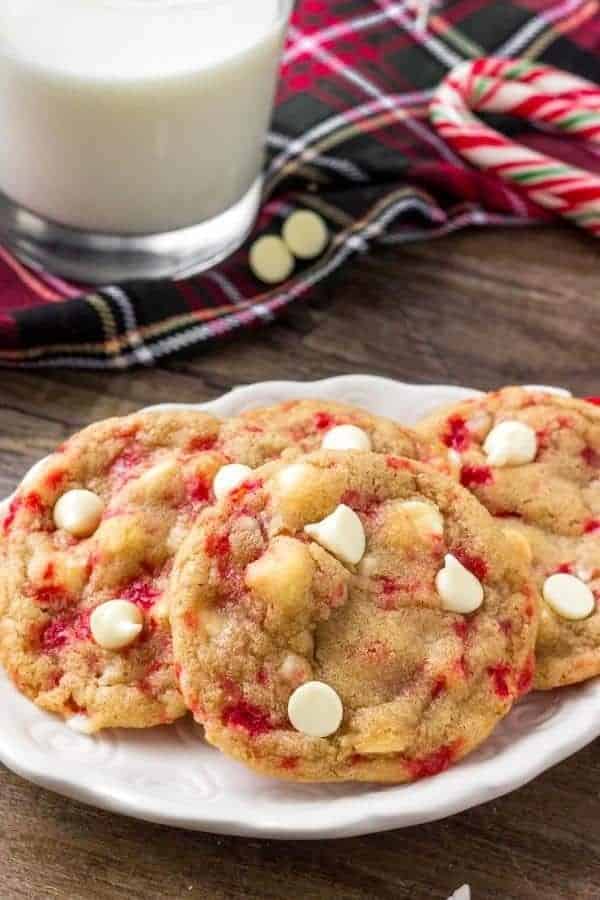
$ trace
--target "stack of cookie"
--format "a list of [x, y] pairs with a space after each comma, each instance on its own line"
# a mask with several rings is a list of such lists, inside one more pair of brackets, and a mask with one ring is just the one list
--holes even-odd
[[108, 727], [144, 728], [172, 722], [190, 710], [212, 744], [258, 771], [298, 781], [363, 780], [401, 782], [438, 773], [479, 745], [524, 692], [578, 682], [600, 672], [600, 618], [595, 601], [600, 581], [600, 408], [590, 403], [518, 388], [506, 388], [436, 414], [412, 430], [355, 408], [330, 402], [294, 401], [224, 421], [190, 410], [150, 411], [93, 425], [72, 438], [29, 474], [0, 514], [0, 658], [16, 687], [43, 708], [64, 717], [70, 727], [89, 734]]

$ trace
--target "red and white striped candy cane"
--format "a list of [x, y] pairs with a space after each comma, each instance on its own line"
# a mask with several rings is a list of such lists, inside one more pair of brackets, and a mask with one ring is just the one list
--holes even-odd
[[512, 141], [477, 119], [473, 112], [507, 113], [544, 125], [566, 135], [600, 145], [600, 89], [592, 83], [551, 67], [524, 60], [484, 58], [461, 64], [449, 73], [436, 92], [430, 108], [431, 121], [442, 137], [461, 155], [478, 168], [497, 175], [526, 193], [534, 202], [560, 214], [600, 237], [600, 177], [581, 169], [537, 152]]

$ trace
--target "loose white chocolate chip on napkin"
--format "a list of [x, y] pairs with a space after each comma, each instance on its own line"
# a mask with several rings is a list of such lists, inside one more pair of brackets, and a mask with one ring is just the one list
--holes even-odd
[[252, 469], [246, 465], [238, 464], [228, 464], [219, 469], [213, 481], [213, 488], [215, 496], [219, 500], [243, 483], [252, 473]]
[[586, 618], [594, 611], [596, 605], [594, 595], [589, 587], [577, 577], [566, 573], [556, 573], [545, 580], [543, 587], [543, 597], [547, 604], [562, 618], [570, 620], [578, 620]]
[[282, 233], [285, 242], [291, 252], [299, 259], [313, 259], [321, 255], [329, 243], [329, 233], [326, 225], [321, 216], [310, 210], [299, 210], [291, 215], [285, 222]]
[[260, 238], [251, 246], [249, 257], [249, 262], [251, 270], [258, 279], [267, 284], [276, 284], [285, 281], [292, 273], [294, 266], [294, 260], [287, 246], [281, 238], [267, 235]]
[[359, 563], [365, 553], [366, 541], [364, 529], [361, 521], [357, 514], [349, 507], [341, 503], [334, 512], [319, 522], [306, 525], [304, 531], [318, 543], [344, 563], [355, 565]]
[[133, 642], [141, 633], [143, 626], [143, 615], [140, 609], [134, 604], [128, 601], [120, 600], [111, 600], [102, 604], [95, 609], [90, 618], [90, 626], [93, 639], [97, 644], [105, 649], [115, 650], [124, 648]]
[[538, 447], [536, 433], [531, 427], [522, 422], [514, 420], [506, 420], [495, 426], [488, 435], [483, 445], [487, 458], [488, 463], [493, 466], [503, 466], [520, 465], [532, 462], [536, 456]]
[[311, 737], [322, 738], [330, 736], [338, 730], [343, 718], [343, 707], [341, 699], [334, 689], [322, 682], [316, 681], [309, 681], [302, 685], [293, 692], [289, 699], [288, 706], [288, 716], [293, 727], [298, 731]]
[[464, 567], [456, 557], [451, 554], [446, 554], [444, 568], [439, 571], [436, 577], [436, 587], [442, 601], [442, 607], [447, 611], [464, 614], [471, 613], [481, 606], [484, 595], [483, 588], [480, 582], [469, 570]]
[[322, 442], [322, 448], [328, 450], [346, 450], [369, 451], [372, 449], [371, 439], [367, 433], [362, 429], [353, 425], [341, 425], [333, 428], [326, 433]]
[[80, 489], [75, 489], [67, 492], [59, 498], [54, 508], [53, 516], [56, 527], [65, 530], [73, 536], [79, 538], [89, 537], [95, 532], [101, 520], [104, 509], [104, 505], [100, 497], [91, 491]]

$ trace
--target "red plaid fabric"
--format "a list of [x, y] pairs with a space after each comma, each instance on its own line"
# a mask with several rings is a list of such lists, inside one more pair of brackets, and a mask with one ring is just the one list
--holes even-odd
[[[247, 262], [247, 245], [216, 269], [183, 282], [138, 284], [90, 291], [25, 267], [0, 247], [0, 366], [64, 366], [117, 369], [150, 364], [168, 356], [189, 351], [243, 327], [267, 322], [289, 304], [309, 297], [312, 289], [354, 254], [375, 247], [436, 236], [467, 225], [520, 224], [548, 220], [551, 215], [494, 177], [469, 168], [438, 136], [429, 123], [427, 111], [432, 92], [450, 68], [464, 60], [488, 55], [539, 59], [600, 82], [600, 0], [459, 0], [435, 2], [426, 28], [419, 27], [416, 0], [298, 0], [285, 51], [275, 117], [270, 134], [263, 209], [251, 240], [264, 233], [278, 233], [286, 216], [295, 208], [312, 208], [326, 218], [334, 239], [320, 260], [298, 265], [290, 281], [268, 290], [251, 276]], [[494, 126], [542, 152], [598, 170], [598, 161], [584, 146], [568, 144], [555, 134], [529, 129], [523, 122], [495, 120]]]

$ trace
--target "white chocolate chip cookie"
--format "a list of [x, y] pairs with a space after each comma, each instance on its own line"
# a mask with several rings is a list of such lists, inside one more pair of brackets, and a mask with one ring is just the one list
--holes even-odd
[[17, 687], [40, 706], [69, 720], [71, 727], [88, 734], [106, 726], [144, 727], [172, 721], [186, 712], [175, 678], [165, 590], [174, 554], [192, 522], [213, 497], [213, 479], [226, 460], [217, 449], [220, 422], [198, 411], [140, 413], [96, 424], [76, 435], [26, 478], [0, 519], [0, 533], [5, 553], [1, 580], [4, 611], [0, 621], [0, 658]]
[[600, 673], [600, 611], [596, 600], [600, 595], [600, 409], [597, 404], [530, 389], [511, 387], [451, 407], [417, 425], [417, 431], [428, 440], [440, 440], [448, 449], [449, 460], [462, 481], [499, 521], [520, 534], [530, 545], [534, 575], [543, 598], [537, 649], [536, 688], [548, 689], [585, 680]]
[[478, 745], [531, 683], [539, 599], [530, 578], [528, 546], [511, 538], [465, 490], [430, 467], [397, 455], [333, 450], [316, 452], [293, 462], [268, 463], [201, 517], [178, 554], [170, 584], [170, 607], [177, 670], [185, 700], [211, 743], [260, 772], [300, 781], [372, 780], [402, 782], [438, 773]]

